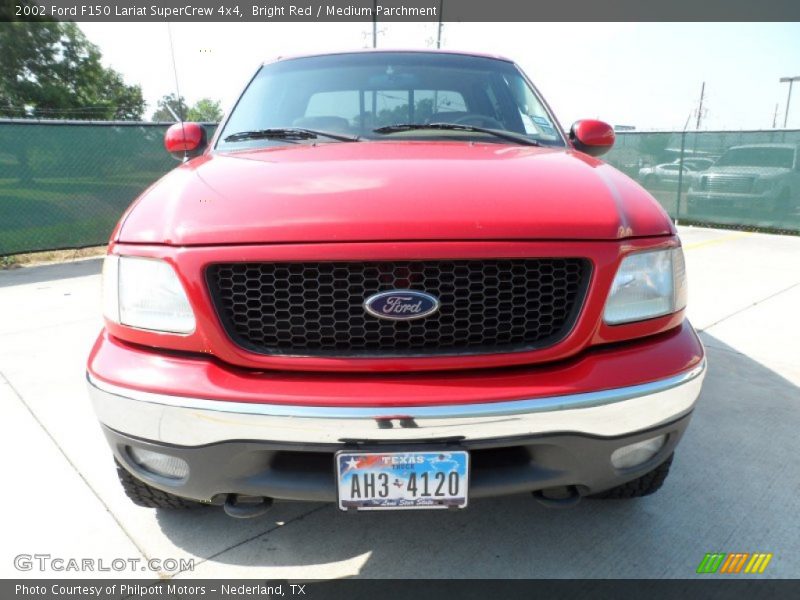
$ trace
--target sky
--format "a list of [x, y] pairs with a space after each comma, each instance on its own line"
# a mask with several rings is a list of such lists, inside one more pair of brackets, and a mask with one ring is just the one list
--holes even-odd
[[[777, 109], [777, 125], [782, 127], [789, 84], [779, 82], [779, 77], [800, 76], [800, 23], [444, 23], [442, 48], [503, 55], [516, 61], [535, 83], [565, 128], [579, 118], [598, 118], [617, 125], [631, 125], [640, 130], [682, 129], [689, 118], [694, 130], [701, 87], [705, 81], [704, 111], [700, 129], [771, 129]], [[290, 55], [362, 48], [371, 45], [372, 23], [171, 23], [180, 92], [190, 104], [204, 97], [221, 100], [224, 109], [229, 108], [262, 61]], [[121, 72], [127, 82], [141, 84], [151, 114], [159, 97], [175, 91], [167, 23], [80, 23], [85, 35], [102, 49], [105, 64]], [[433, 47], [436, 34], [435, 23], [378, 23], [378, 47], [398, 49]], [[788, 127], [800, 128], [800, 83], [795, 83]]]

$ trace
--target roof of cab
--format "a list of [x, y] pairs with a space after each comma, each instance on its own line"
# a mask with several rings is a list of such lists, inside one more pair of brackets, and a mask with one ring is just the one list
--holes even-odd
[[386, 48], [376, 49], [370, 48], [366, 49], [345, 50], [284, 56], [279, 56], [271, 60], [266, 60], [261, 64], [268, 64], [281, 61], [322, 56], [376, 53], [409, 53], [432, 54], [444, 54], [468, 56], [487, 58], [509, 62], [515, 62], [504, 56], [485, 53], [452, 50], [430, 49], [392, 49]]

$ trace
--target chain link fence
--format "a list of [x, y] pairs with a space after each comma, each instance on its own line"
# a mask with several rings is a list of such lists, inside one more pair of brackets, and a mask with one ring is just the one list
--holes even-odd
[[603, 159], [639, 182], [659, 201], [673, 219], [701, 224], [730, 226], [800, 233], [800, 130], [762, 130], [756, 131], [654, 132], [619, 132], [614, 148]]
[[[169, 124], [126, 122], [55, 121], [51, 122], [2, 120], [0, 124], [0, 256], [28, 252], [82, 247], [105, 244], [124, 210], [149, 185], [178, 164], [164, 149], [163, 136]], [[209, 136], [214, 132], [215, 124], [207, 125]]]
[[[123, 211], [138, 194], [178, 163], [165, 152], [162, 139], [168, 124], [124, 122], [120, 123], [9, 121], [0, 121], [0, 256], [18, 253], [81, 247], [104, 244]], [[800, 232], [800, 129], [730, 132], [618, 132], [616, 146], [604, 159], [642, 184], [661, 203], [672, 218], [686, 222]], [[206, 125], [210, 137], [215, 125]]]

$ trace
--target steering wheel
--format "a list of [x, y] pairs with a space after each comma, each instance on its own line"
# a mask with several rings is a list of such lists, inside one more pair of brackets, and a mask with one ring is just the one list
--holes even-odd
[[466, 125], [471, 125], [481, 127], [499, 129], [505, 129], [505, 126], [497, 120], [488, 116], [477, 114], [468, 114], [452, 121], [453, 124]]

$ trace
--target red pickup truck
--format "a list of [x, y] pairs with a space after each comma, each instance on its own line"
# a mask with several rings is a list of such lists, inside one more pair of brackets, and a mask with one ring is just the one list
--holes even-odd
[[700, 392], [705, 370], [704, 348], [685, 316], [686, 280], [681, 243], [667, 214], [642, 187], [596, 158], [613, 145], [614, 131], [601, 121], [579, 120], [566, 135], [534, 86], [516, 64], [503, 58], [450, 52], [368, 51], [281, 59], [261, 66], [209, 143], [200, 124], [180, 122], [166, 132], [165, 146], [184, 162], [143, 193], [124, 214], [111, 237], [103, 272], [105, 325], [88, 359], [88, 389], [127, 494], [140, 506], [178, 508], [211, 503], [240, 518], [261, 515], [275, 499], [336, 502], [342, 510], [465, 508], [472, 498], [526, 492], [550, 506], [572, 505], [583, 497], [628, 498], [650, 494], [661, 486]]

